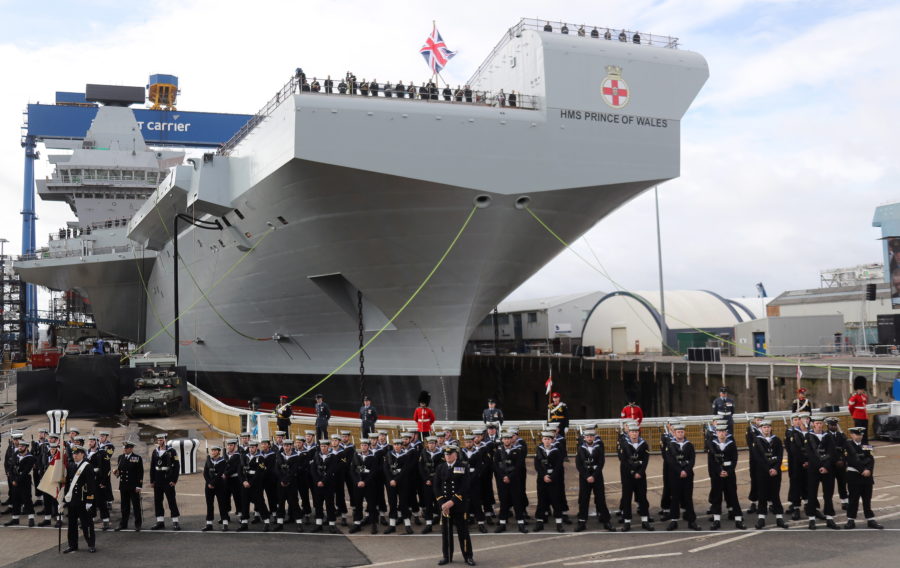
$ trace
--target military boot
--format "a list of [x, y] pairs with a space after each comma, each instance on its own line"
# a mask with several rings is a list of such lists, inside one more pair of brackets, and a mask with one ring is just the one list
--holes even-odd
[[586, 525], [585, 521], [579, 520], [578, 521], [574, 532], [581, 532], [585, 530], [586, 530]]
[[872, 519], [871, 519], [867, 521], [867, 527], [871, 529], [876, 529], [880, 530], [884, 529], [883, 525], [879, 524], [876, 520]]

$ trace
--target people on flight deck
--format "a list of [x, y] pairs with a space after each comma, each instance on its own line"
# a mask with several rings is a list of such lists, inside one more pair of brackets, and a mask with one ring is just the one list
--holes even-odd
[[548, 32], [552, 32], [553, 30], [552, 26], [550, 25], [549, 21], [545, 23], [543, 30], [543, 31]]
[[329, 94], [333, 93], [333, 82], [329, 74], [324, 82], [324, 84], [325, 94]]
[[508, 100], [509, 106], [512, 107], [516, 107], [517, 105], [517, 95], [515, 91], [512, 91], [509, 95]]
[[627, 42], [627, 34], [626, 34], [624, 29], [622, 29], [618, 37], [619, 41], [622, 42]]
[[473, 101], [472, 96], [472, 90], [468, 84], [466, 86], [465, 84], [464, 92], [465, 100], [467, 103], [471, 103]]
[[445, 101], [450, 101], [452, 96], [452, 92], [449, 86], [450, 85], [446, 85], [444, 89], [442, 90], [442, 94]]
[[454, 98], [456, 102], [461, 102], [463, 99], [463, 91], [459, 85], [458, 85], [454, 93]]
[[346, 94], [347, 92], [348, 87], [347, 83], [343, 80], [339, 83], [338, 88], [339, 95], [340, 94]]
[[413, 99], [417, 98], [416, 97], [416, 88], [413, 81], [410, 81], [407, 90], [407, 94], [408, 98]]
[[406, 88], [403, 84], [402, 80], [395, 85], [395, 94], [397, 98], [404, 98], [406, 95]]
[[388, 98], [392, 97], [393, 93], [393, 89], [391, 84], [389, 82], [385, 82], [383, 86], [384, 95], [387, 99]]
[[378, 84], [376, 79], [373, 79], [371, 83], [369, 85], [369, 92], [371, 96], [378, 96], [379, 88], [379, 84]]
[[321, 88], [321, 86], [317, 79], [314, 77], [313, 81], [311, 84], [311, 91], [314, 92], [320, 92]]
[[359, 89], [361, 96], [368, 96], [369, 92], [369, 83], [365, 80], [367, 79], [363, 78], [359, 85]]
[[560, 30], [562, 34], [568, 34], [569, 32], [569, 30], [566, 24], [564, 22]]
[[612, 38], [612, 35], [609, 29], [607, 28], [604, 34], [604, 39], [609, 40], [613, 39]]
[[584, 27], [582, 26], [578, 29], [577, 34], [580, 37], [585, 37], [586, 33]]
[[641, 38], [639, 32], [635, 32], [632, 39], [634, 44], [640, 44], [641, 42]]

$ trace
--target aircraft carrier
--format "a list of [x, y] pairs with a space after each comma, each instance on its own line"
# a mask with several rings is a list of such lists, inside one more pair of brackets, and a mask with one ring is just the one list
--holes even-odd
[[[427, 286], [364, 352], [364, 382], [355, 360], [308, 394], [322, 392], [335, 410], [356, 411], [363, 389], [384, 415], [409, 416], [421, 390], [429, 390], [438, 419], [457, 419], [462, 355], [470, 333], [495, 305], [562, 250], [529, 213], [528, 208], [571, 243], [616, 208], [649, 188], [680, 175], [680, 121], [709, 75], [703, 56], [680, 48], [673, 37], [628, 34], [627, 41], [545, 30], [543, 21], [523, 20], [508, 30], [469, 81], [473, 102], [309, 92], [296, 76], [222, 149], [182, 164], [177, 154], [146, 148], [127, 106], [101, 106], [83, 146], [59, 164], [40, 194], [76, 195], [89, 180], [71, 170], [143, 171], [142, 178], [124, 181], [118, 186], [136, 187], [133, 200], [118, 200], [119, 189], [97, 193], [123, 220], [115, 226], [87, 216], [87, 203], [72, 206], [79, 218], [46, 257], [15, 263], [25, 280], [56, 289], [79, 289], [91, 300], [100, 330], [142, 344], [145, 352], [173, 352], [176, 241], [178, 249], [179, 360], [206, 391], [230, 403], [299, 395], [334, 370], [389, 321], [431, 271], [474, 208], [470, 222]], [[85, 245], [84, 231], [100, 222], [90, 233], [106, 240]], [[149, 174], [166, 176], [154, 190]]]

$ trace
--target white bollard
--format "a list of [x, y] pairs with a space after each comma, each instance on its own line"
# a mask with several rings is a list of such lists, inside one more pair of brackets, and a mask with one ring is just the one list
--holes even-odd
[[56, 410], [50, 410], [46, 412], [49, 422], [49, 432], [62, 434], [66, 432], [67, 424], [67, 417], [70, 411], [63, 409], [58, 409]]
[[178, 457], [180, 465], [180, 475], [185, 475], [197, 473], [197, 452], [200, 442], [196, 439], [175, 439], [168, 442], [168, 447], [174, 449]]

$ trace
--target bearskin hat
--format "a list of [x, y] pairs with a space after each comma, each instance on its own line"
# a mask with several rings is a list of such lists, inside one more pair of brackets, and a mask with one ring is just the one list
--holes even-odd
[[418, 398], [418, 402], [421, 404], [425, 403], [425, 407], [430, 405], [431, 396], [429, 392], [425, 390], [421, 391]]
[[866, 389], [866, 377], [859, 375], [854, 377], [853, 382], [853, 390]]

